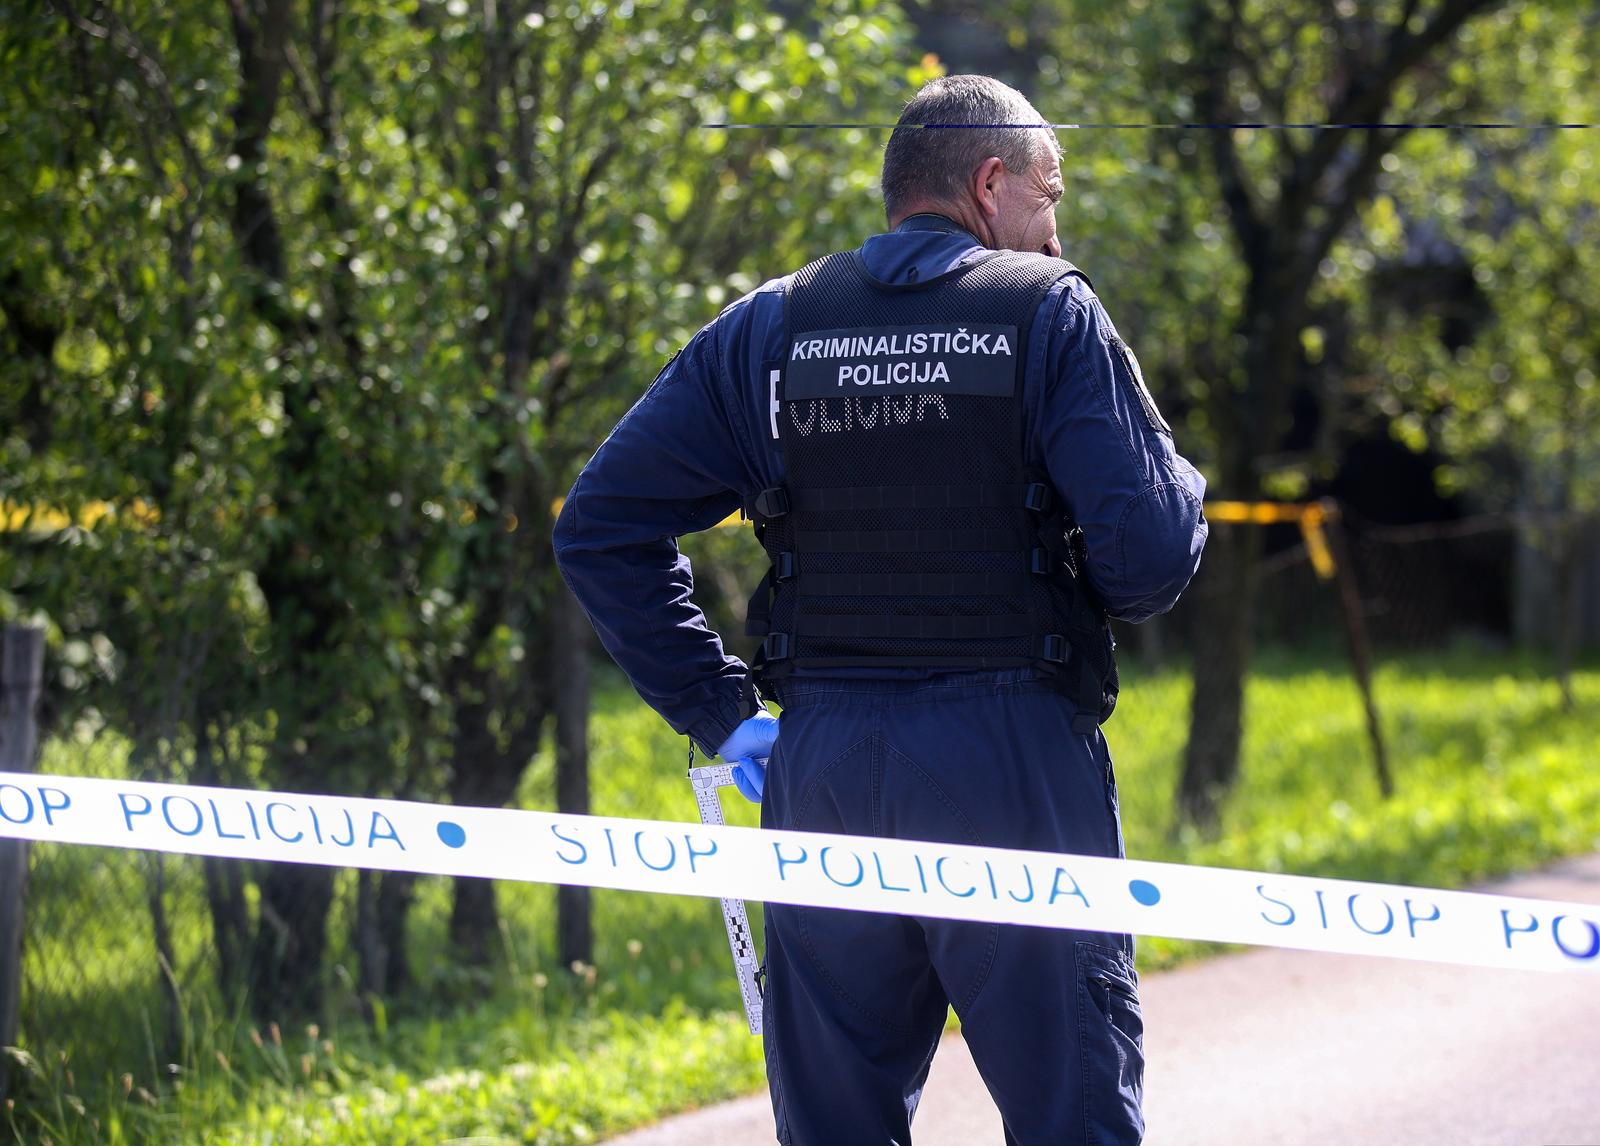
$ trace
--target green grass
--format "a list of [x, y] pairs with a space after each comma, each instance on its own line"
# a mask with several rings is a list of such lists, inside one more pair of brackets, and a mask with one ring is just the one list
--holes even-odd
[[[174, 1071], [158, 1053], [159, 993], [143, 901], [143, 856], [93, 849], [41, 848], [35, 861], [29, 955], [45, 989], [30, 997], [29, 1015], [49, 1015], [48, 1029], [28, 1029], [25, 1102], [9, 1118], [17, 1142], [436, 1143], [444, 1141], [579, 1144], [674, 1111], [760, 1088], [760, 1043], [745, 1033], [714, 901], [597, 891], [595, 966], [577, 971], [553, 966], [554, 894], [548, 887], [502, 884], [506, 965], [488, 979], [454, 969], [444, 936], [449, 883], [424, 880], [411, 926], [419, 989], [366, 1023], [346, 975], [333, 981], [333, 1005], [322, 1029], [262, 1032], [223, 1010], [210, 985], [197, 863], [166, 860], [188, 1040]], [[1528, 665], [1464, 653], [1396, 658], [1378, 671], [1377, 689], [1398, 790], [1388, 802], [1378, 796], [1359, 699], [1345, 671], [1323, 672], [1304, 658], [1265, 656], [1249, 684], [1245, 763], [1215, 840], [1173, 831], [1171, 809], [1188, 712], [1188, 674], [1128, 672], [1122, 705], [1107, 731], [1115, 757], [1129, 854], [1135, 857], [1454, 887], [1600, 847], [1600, 775], [1589, 754], [1600, 738], [1600, 671], [1577, 676], [1578, 711], [1564, 714], [1555, 688]], [[599, 814], [691, 819], [694, 807], [683, 775], [685, 743], [615, 684], [601, 693], [593, 735], [594, 810]], [[116, 744], [104, 737], [91, 750], [52, 744], [45, 769], [116, 772]], [[1147, 972], [1214, 950], [1203, 944], [1143, 938], [1139, 962]], [[544, 757], [531, 772], [521, 799], [529, 806], [551, 805], [550, 761]], [[755, 809], [730, 798], [729, 821], [753, 825]]]

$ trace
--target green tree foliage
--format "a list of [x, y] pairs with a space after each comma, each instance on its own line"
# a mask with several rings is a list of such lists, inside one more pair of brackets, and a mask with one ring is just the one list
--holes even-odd
[[[1079, 146], [1093, 149], [1090, 183], [1103, 173], [1112, 190], [1087, 207], [1088, 229], [1115, 203], [1114, 224], [1090, 250], [1106, 250], [1105, 277], [1112, 290], [1150, 301], [1130, 310], [1135, 340], [1167, 394], [1176, 396], [1196, 450], [1206, 461], [1214, 497], [1250, 499], [1301, 492], [1317, 459], [1286, 453], [1294, 396], [1323, 356], [1326, 327], [1347, 308], [1340, 294], [1366, 293], [1372, 264], [1343, 244], [1393, 168], [1426, 134], [1402, 125], [1356, 129], [1216, 128], [1090, 136]], [[1083, 121], [1367, 125], [1470, 120], [1516, 102], [1525, 78], [1477, 72], [1474, 53], [1518, 51], [1525, 15], [1540, 6], [1485, 0], [1301, 3], [1204, 0], [1162, 5], [1137, 1], [1113, 7], [1071, 5], [1041, 72], [1042, 88], [1066, 97], [1071, 119]], [[1214, 528], [1206, 559], [1214, 593], [1193, 634], [1198, 668], [1179, 804], [1186, 820], [1214, 826], [1221, 798], [1237, 774], [1243, 701], [1261, 537], [1259, 529]], [[1548, 17], [1572, 29], [1580, 18], [1569, 4]]]
[[[284, 0], [139, 6], [65, 0], [0, 8], [0, 345], [0, 503], [78, 508], [104, 498], [125, 512], [94, 529], [7, 538], [0, 608], [47, 617], [65, 657], [57, 678], [64, 717], [105, 720], [135, 740], [142, 774], [296, 789], [502, 802], [510, 796], [570, 678], [556, 673], [562, 608], [548, 553], [549, 511], [597, 440], [675, 347], [723, 301], [872, 226], [876, 139], [836, 132], [804, 140], [699, 129], [702, 121], [779, 117], [803, 103], [809, 116], [881, 118], [917, 79], [894, 8], [867, 0], [819, 3], [793, 26], [755, 4]], [[210, 874], [215, 939], [260, 1012], [316, 1006], [334, 883], [325, 870], [266, 866], [249, 874], [220, 866]], [[371, 990], [402, 986], [409, 876], [362, 879], [354, 943]], [[468, 957], [484, 958], [494, 922], [492, 893], [474, 885], [459, 891], [456, 935]], [[568, 741], [582, 754], [584, 697], [567, 695]]]
[[[1362, 357], [1370, 373], [1358, 381], [1367, 398], [1392, 421], [1394, 434], [1413, 448], [1434, 447], [1450, 460], [1439, 479], [1450, 488], [1470, 487], [1491, 504], [1545, 512], [1547, 522], [1528, 529], [1528, 541], [1547, 552], [1556, 567], [1554, 606], [1557, 671], [1568, 704], [1578, 628], [1577, 517], [1600, 507], [1600, 384], [1600, 306], [1594, 291], [1600, 280], [1600, 142], [1591, 130], [1552, 128], [1431, 135], [1395, 159], [1384, 192], [1368, 207], [1351, 255], [1382, 267], [1403, 267], [1429, 247], [1453, 253], [1471, 279], [1472, 293], [1419, 298], [1402, 308], [1381, 308], [1372, 293], [1350, 301], [1364, 310]], [[1600, 104], [1587, 70], [1600, 47], [1600, 16], [1531, 7], [1509, 12], [1475, 30], [1477, 62], [1457, 78], [1485, 93], [1483, 102], [1499, 121], [1550, 124], [1596, 121]]]

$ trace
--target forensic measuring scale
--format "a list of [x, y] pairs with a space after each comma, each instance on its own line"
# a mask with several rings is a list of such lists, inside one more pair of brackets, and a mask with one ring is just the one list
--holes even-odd
[[[763, 1005], [760, 988], [760, 960], [749, 924], [745, 903], [738, 899], [720, 899], [720, 905], [750, 1032], [757, 1035], [762, 1033]], [[736, 787], [732, 773], [733, 765], [728, 763], [694, 766], [692, 753], [688, 776], [693, 786], [702, 824], [723, 826], [724, 820], [719, 794], [722, 787]]]

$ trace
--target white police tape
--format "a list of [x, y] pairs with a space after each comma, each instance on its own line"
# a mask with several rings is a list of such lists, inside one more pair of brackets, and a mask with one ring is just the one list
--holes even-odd
[[1600, 971], [1600, 905], [1226, 869], [939, 843], [398, 801], [0, 772], [0, 837], [154, 850], [163, 852], [566, 884], [1105, 932], [1117, 932], [1526, 969]]

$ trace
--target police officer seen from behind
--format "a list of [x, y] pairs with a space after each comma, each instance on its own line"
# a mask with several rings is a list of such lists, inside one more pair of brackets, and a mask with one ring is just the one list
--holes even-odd
[[[1123, 854], [1116, 791], [1101, 723], [1111, 714], [1118, 686], [1106, 616], [1137, 622], [1171, 607], [1196, 570], [1206, 535], [1202, 477], [1176, 452], [1171, 433], [1086, 276], [1061, 258], [1055, 214], [1064, 191], [1055, 136], [1021, 93], [985, 76], [935, 79], [910, 102], [886, 148], [881, 181], [890, 231], [760, 286], [696, 334], [600, 447], [567, 498], [554, 534], [560, 566], [608, 649], [647, 701], [704, 750], [737, 761], [745, 795], [761, 800], [763, 826], [1110, 856]], [[765, 1051], [779, 1142], [796, 1146], [903, 1146], [950, 1005], [1014, 1144], [1136, 1143], [1141, 1136], [1142, 1028], [1130, 936], [769, 905], [766, 910]], [[712, 526], [742, 506], [750, 512], [772, 565], [750, 604], [749, 625], [764, 640], [753, 671], [727, 654], [691, 599], [692, 576], [674, 538]], [[766, 713], [751, 677], [784, 707], [781, 722]], [[1052, 889], [1015, 887], [998, 894], [1047, 897]]]

